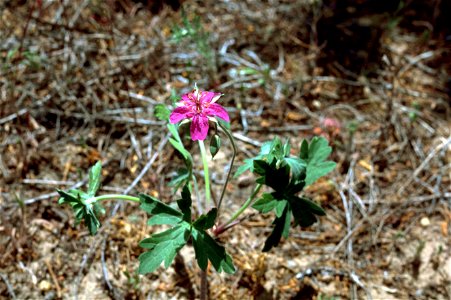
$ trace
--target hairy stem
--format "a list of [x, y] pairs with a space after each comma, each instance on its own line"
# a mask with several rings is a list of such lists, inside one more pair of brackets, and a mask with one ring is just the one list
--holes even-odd
[[119, 194], [106, 194], [108, 195], [103, 195], [95, 197], [90, 198], [84, 203], [87, 204], [91, 204], [98, 201], [109, 200], [122, 200], [136, 202], [140, 203], [140, 199], [137, 197]]
[[210, 205], [211, 199], [210, 180], [209, 174], [208, 163], [205, 146], [203, 141], [199, 139], [199, 145], [202, 161], [203, 163], [204, 173], [205, 189], [206, 207], [207, 211]]

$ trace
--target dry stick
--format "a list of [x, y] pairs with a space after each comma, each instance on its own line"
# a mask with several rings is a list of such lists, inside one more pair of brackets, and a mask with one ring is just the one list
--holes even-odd
[[12, 287], [8, 280], [8, 279], [5, 274], [0, 273], [0, 277], [2, 278], [5, 283], [7, 287], [8, 292], [12, 298], [12, 299], [16, 299], [16, 296]]
[[398, 195], [402, 195], [406, 187], [410, 185], [410, 184], [429, 163], [429, 162], [433, 157], [437, 155], [437, 153], [443, 149], [443, 148], [449, 146], [447, 145], [451, 143], [451, 137], [449, 137], [449, 138], [436, 147], [430, 152], [426, 158], [414, 172], [413, 174], [404, 184], [398, 191]]
[[58, 282], [58, 280], [54, 272], [50, 263], [49, 259], [45, 259], [44, 261], [46, 265], [54, 283], [57, 291], [57, 295], [59, 299], [60, 298], [62, 297], [61, 288]]
[[105, 258], [106, 240], [106, 236], [103, 240], [102, 244], [101, 253], [102, 275], [103, 273], [104, 280], [108, 289], [112, 294], [113, 292], [113, 297], [116, 298], [116, 294], [115, 290], [112, 285], [108, 277], [108, 271], [106, 265]]

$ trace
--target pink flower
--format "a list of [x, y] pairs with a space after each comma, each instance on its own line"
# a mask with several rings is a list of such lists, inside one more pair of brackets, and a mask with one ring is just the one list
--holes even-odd
[[192, 121], [190, 128], [191, 137], [193, 141], [200, 140], [205, 140], [207, 136], [209, 127], [209, 120], [216, 121], [213, 117], [218, 117], [228, 122], [230, 121], [227, 111], [220, 105], [215, 102], [220, 98], [222, 94], [208, 91], [203, 91], [196, 89], [189, 93], [182, 95], [182, 98], [179, 103], [179, 106], [174, 109], [171, 114], [169, 119], [172, 124], [180, 122], [181, 120], [188, 119]]

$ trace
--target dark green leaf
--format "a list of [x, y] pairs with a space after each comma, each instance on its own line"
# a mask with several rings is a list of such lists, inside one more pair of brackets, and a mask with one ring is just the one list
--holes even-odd
[[80, 201], [77, 195], [72, 194], [62, 190], [57, 189], [57, 191], [60, 195], [61, 197], [58, 201], [59, 204], [70, 203], [79, 203]]
[[314, 214], [322, 216], [326, 215], [325, 211], [322, 209], [323, 208], [308, 198], [302, 197], [298, 199], [305, 205], [307, 209], [313, 212]]
[[295, 221], [295, 225], [299, 225], [302, 227], [307, 227], [313, 225], [317, 220], [316, 215], [325, 215], [324, 210], [318, 205], [312, 201], [306, 198], [293, 197], [289, 201], [292, 208], [293, 217]]
[[289, 213], [290, 210], [288, 206], [286, 206], [282, 213], [280, 217], [276, 217], [273, 223], [275, 225], [272, 232], [265, 242], [265, 243], [264, 247], [262, 251], [264, 252], [268, 252], [269, 251], [274, 247], [278, 246], [279, 243], [282, 236], [287, 237], [288, 235], [290, 225], [291, 217]]
[[88, 190], [87, 192], [91, 197], [95, 196], [100, 186], [101, 180], [101, 175], [102, 165], [100, 161], [99, 161], [93, 166], [92, 166], [89, 172]]
[[185, 185], [182, 191], [182, 199], [177, 200], [177, 204], [183, 214], [183, 220], [189, 223], [191, 223], [191, 204], [192, 206], [191, 194], [187, 185]]
[[193, 244], [195, 251], [196, 259], [200, 268], [205, 271], [208, 265], [208, 261], [209, 259], [215, 269], [219, 272], [223, 271], [232, 275], [235, 271], [231, 257], [227, 254], [224, 247], [220, 245], [204, 231], [199, 231], [194, 229], [192, 233], [193, 239]]
[[198, 230], [206, 230], [214, 226], [217, 215], [217, 210], [216, 208], [212, 208], [207, 214], [203, 214], [193, 223], [193, 227], [197, 229]]
[[262, 176], [262, 179], [256, 181], [259, 183], [263, 183], [268, 186], [272, 188], [277, 192], [284, 191], [289, 183], [290, 177], [290, 169], [288, 165], [284, 164], [277, 166], [277, 163], [275, 161], [271, 164], [269, 164], [263, 160], [254, 160], [254, 172]]
[[155, 198], [148, 195], [142, 194], [140, 194], [139, 197], [141, 204], [140, 206], [143, 210], [152, 215], [159, 215], [163, 214], [165, 215], [177, 217], [181, 220], [183, 218], [183, 214], [179, 211], [162, 202]]
[[166, 105], [162, 104], [157, 104], [154, 109], [154, 114], [156, 118], [163, 121], [167, 121], [169, 118], [171, 112], [167, 107]]
[[307, 140], [303, 140], [301, 145], [300, 154], [300, 158], [307, 161], [308, 160], [309, 152], [309, 146]]

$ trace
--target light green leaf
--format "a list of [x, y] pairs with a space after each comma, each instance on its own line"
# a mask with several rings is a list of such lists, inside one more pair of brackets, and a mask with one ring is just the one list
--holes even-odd
[[280, 218], [282, 215], [284, 210], [288, 203], [286, 200], [280, 200], [278, 201], [277, 202], [277, 206], [276, 204], [275, 211], [276, 217]]
[[95, 196], [100, 186], [101, 180], [101, 175], [102, 165], [100, 161], [99, 161], [93, 166], [92, 166], [89, 172], [88, 190], [87, 192], [91, 197]]
[[169, 267], [179, 250], [185, 245], [189, 238], [189, 229], [185, 226], [180, 225], [158, 234], [155, 234], [151, 237], [140, 242], [140, 247], [149, 248], [150, 250], [140, 255], [139, 258], [140, 263], [139, 268], [139, 274], [146, 274], [155, 271], [161, 264], [164, 261], [165, 268]]
[[167, 107], [165, 104], [157, 104], [154, 109], [154, 114], [156, 118], [163, 121], [167, 121], [169, 118], [171, 112]]
[[328, 141], [322, 137], [314, 137], [309, 145], [305, 140], [302, 142], [300, 154], [300, 158], [306, 162], [307, 166], [306, 176], [305, 181], [306, 185], [310, 185], [316, 181], [316, 180], [330, 172], [336, 167], [336, 163], [331, 161], [325, 161], [332, 151], [332, 148], [328, 145]]
[[278, 205], [278, 201], [270, 194], [268, 193], [264, 193], [261, 198], [256, 201], [252, 206], [255, 209], [262, 213], [267, 213], [271, 211]]

